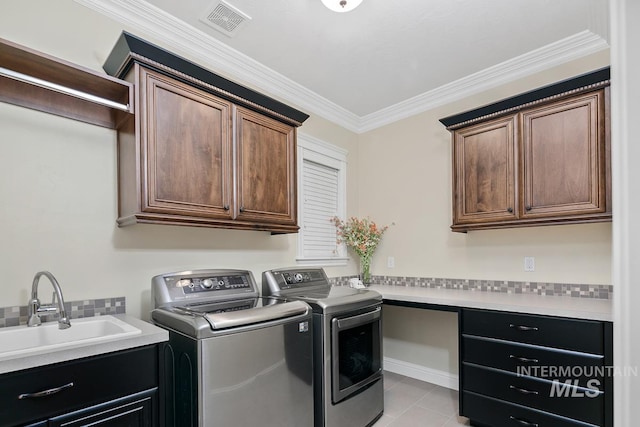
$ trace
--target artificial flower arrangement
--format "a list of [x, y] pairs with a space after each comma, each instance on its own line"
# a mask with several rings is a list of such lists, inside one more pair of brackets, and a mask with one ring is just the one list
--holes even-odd
[[388, 226], [379, 227], [377, 224], [368, 218], [360, 219], [355, 217], [351, 217], [346, 221], [342, 221], [339, 217], [334, 217], [330, 220], [335, 224], [337, 230], [338, 244], [343, 242], [357, 254], [360, 260], [362, 279], [363, 283], [369, 284], [371, 279], [370, 271], [371, 259], [375, 250], [380, 242], [383, 234], [387, 230]]

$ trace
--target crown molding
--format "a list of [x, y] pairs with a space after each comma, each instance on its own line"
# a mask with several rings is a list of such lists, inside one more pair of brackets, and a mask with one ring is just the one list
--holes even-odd
[[359, 116], [338, 105], [193, 27], [143, 0], [73, 0], [77, 3], [94, 10], [154, 39], [168, 49], [173, 49], [191, 58], [200, 65], [240, 83], [248, 85], [323, 118], [356, 133], [366, 132], [431, 109], [501, 85], [608, 48], [608, 42], [600, 36], [587, 30], [491, 67], [365, 116]]
[[608, 44], [602, 37], [586, 30], [475, 73], [376, 112], [361, 117], [359, 132], [365, 132], [464, 98], [562, 64], [609, 48]]
[[200, 65], [237, 82], [251, 86], [285, 102], [294, 104], [299, 108], [313, 113], [354, 132], [359, 132], [360, 117], [247, 56], [158, 8], [142, 0], [73, 0], [76, 2], [131, 28], [133, 32], [142, 37], [152, 36], [156, 42], [164, 48], [177, 51], [182, 56], [187, 56]]

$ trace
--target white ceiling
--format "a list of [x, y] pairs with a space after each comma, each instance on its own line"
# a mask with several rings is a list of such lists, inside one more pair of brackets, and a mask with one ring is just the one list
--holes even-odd
[[234, 76], [294, 104], [309, 113], [316, 113], [355, 131], [367, 130], [387, 120], [407, 115], [451, 97], [453, 93], [478, 90], [583, 56], [608, 47], [608, 1], [601, 0], [366, 0], [356, 9], [347, 13], [335, 13], [325, 8], [320, 0], [224, 0], [252, 19], [231, 38], [200, 21], [218, 0], [75, 0], [115, 18], [155, 34], [165, 48], [183, 48], [202, 65], [227, 76]]

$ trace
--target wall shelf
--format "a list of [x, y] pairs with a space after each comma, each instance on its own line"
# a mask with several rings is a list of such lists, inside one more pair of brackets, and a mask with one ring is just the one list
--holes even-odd
[[131, 83], [120, 80], [25, 47], [0, 38], [0, 101], [100, 126], [115, 129], [127, 115], [133, 114], [133, 87]]

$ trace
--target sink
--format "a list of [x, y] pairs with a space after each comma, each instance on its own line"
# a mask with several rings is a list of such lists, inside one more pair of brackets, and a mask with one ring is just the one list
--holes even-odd
[[111, 315], [72, 319], [71, 321], [72, 327], [67, 329], [59, 329], [56, 321], [48, 322], [36, 327], [20, 326], [0, 328], [0, 361], [7, 358], [24, 357], [64, 349], [96, 344], [101, 342], [114, 340], [141, 334], [141, 330]]

